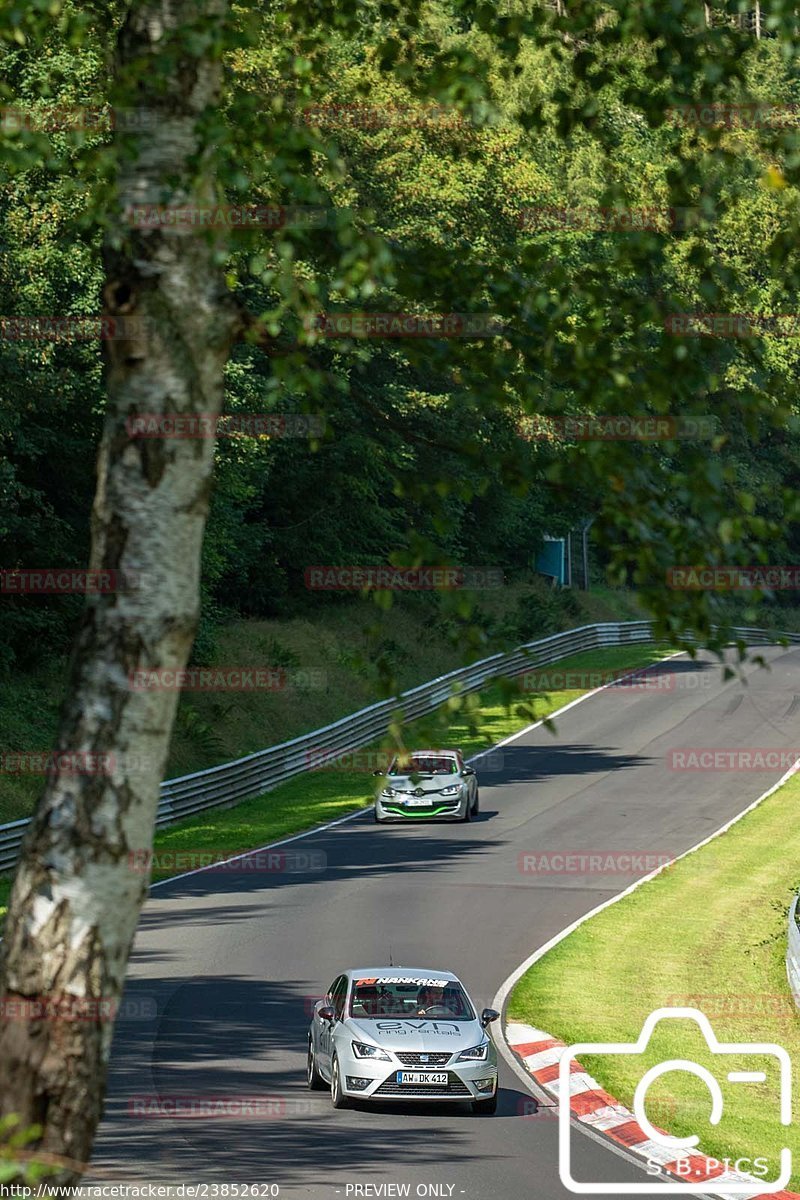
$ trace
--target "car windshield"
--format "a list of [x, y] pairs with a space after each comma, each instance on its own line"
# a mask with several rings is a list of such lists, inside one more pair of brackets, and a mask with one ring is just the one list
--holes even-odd
[[387, 1016], [399, 1016], [409, 1018], [446, 1018], [452, 1020], [476, 1020], [476, 1015], [461, 985], [457, 981], [431, 978], [418, 980], [404, 979], [401, 975], [359, 979], [354, 982], [349, 1012], [352, 1017], [363, 1018], [377, 1018]]
[[396, 758], [392, 763], [389, 773], [391, 775], [446, 775], [458, 773], [458, 763], [454, 757], [416, 756], [402, 762]]

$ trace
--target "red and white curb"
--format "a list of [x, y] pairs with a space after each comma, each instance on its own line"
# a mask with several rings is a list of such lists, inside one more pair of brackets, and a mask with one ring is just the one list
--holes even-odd
[[[752, 1189], [763, 1183], [754, 1177], [731, 1171], [720, 1165], [712, 1168], [711, 1160], [701, 1152], [687, 1156], [695, 1173], [691, 1178], [668, 1170], [677, 1165], [673, 1151], [652, 1141], [639, 1126], [635, 1116], [591, 1078], [578, 1061], [573, 1060], [570, 1065], [570, 1114], [587, 1135], [606, 1144], [617, 1153], [634, 1161], [649, 1158], [661, 1165], [664, 1172], [695, 1186], [702, 1180], [720, 1183], [741, 1182]], [[543, 1093], [559, 1100], [559, 1065], [567, 1044], [549, 1034], [526, 1024], [509, 1022], [496, 1038], [498, 1050], [515, 1072], [533, 1079]], [[503, 1013], [512, 990], [524, 975], [551, 950], [592, 918], [630, 895], [662, 873], [663, 865], [583, 915], [532, 953], [502, 984], [491, 1007]], [[799, 760], [779, 780], [735, 817], [709, 836], [677, 857], [676, 862], [696, 852], [725, 833], [782, 787], [800, 768]], [[761, 1200], [770, 1195], [780, 1200], [800, 1200], [800, 1195], [787, 1191], [755, 1193], [748, 1189], [742, 1195], [753, 1200]]]
[[[699, 1151], [680, 1157], [684, 1172], [679, 1174], [675, 1151], [650, 1139], [639, 1125], [633, 1113], [623, 1106], [591, 1077], [576, 1059], [570, 1061], [569, 1088], [570, 1116], [582, 1125], [604, 1135], [628, 1153], [659, 1164], [663, 1174], [695, 1188], [703, 1183], [741, 1183], [752, 1188], [761, 1182], [755, 1177], [728, 1169]], [[526, 1024], [510, 1022], [504, 1030], [506, 1042], [526, 1071], [541, 1089], [560, 1103], [559, 1067], [567, 1047], [565, 1043], [545, 1032]], [[758, 1194], [749, 1191], [741, 1193], [756, 1200], [771, 1196], [775, 1200], [800, 1200], [797, 1193], [785, 1191]], [[688, 1159], [692, 1173], [684, 1171]], [[705, 1194], [710, 1196], [721, 1195], [712, 1190]], [[730, 1192], [726, 1192], [726, 1200], [730, 1200]]]

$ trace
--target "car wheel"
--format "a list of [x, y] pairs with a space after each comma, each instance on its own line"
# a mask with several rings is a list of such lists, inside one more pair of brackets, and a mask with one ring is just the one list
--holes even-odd
[[334, 1108], [339, 1109], [346, 1108], [349, 1102], [342, 1089], [338, 1059], [335, 1055], [332, 1061], [331, 1078], [331, 1101]]
[[479, 793], [477, 789], [476, 789], [474, 801], [472, 809], [473, 817], [479, 813]]
[[376, 807], [373, 807], [373, 816], [374, 822], [379, 824], [388, 823], [387, 818], [380, 816]]
[[472, 1101], [472, 1112], [476, 1114], [487, 1115], [491, 1115], [496, 1112], [498, 1099], [497, 1092], [490, 1098]]
[[317, 1068], [312, 1039], [309, 1036], [308, 1043], [307, 1068], [307, 1084], [310, 1090], [320, 1090], [326, 1087], [325, 1081], [322, 1078]]
[[473, 808], [468, 798], [465, 804], [465, 810], [462, 819], [463, 822], [468, 822], [472, 820]]

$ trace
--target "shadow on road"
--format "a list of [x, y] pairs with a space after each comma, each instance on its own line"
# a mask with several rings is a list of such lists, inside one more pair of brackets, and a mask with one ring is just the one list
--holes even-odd
[[[533, 1099], [514, 1089], [502, 1089], [496, 1116], [473, 1115], [468, 1105], [387, 1103], [334, 1111], [327, 1091], [311, 1092], [306, 1088], [304, 1066], [310, 1002], [306, 983], [194, 978], [177, 985], [167, 978], [129, 985], [125, 998], [132, 1006], [138, 992], [158, 996], [158, 1015], [148, 1023], [130, 1020], [118, 1023], [105, 1117], [95, 1151], [90, 1181], [143, 1178], [154, 1180], [177, 1177], [204, 1181], [263, 1180], [284, 1185], [297, 1181], [325, 1185], [333, 1170], [364, 1176], [396, 1163], [400, 1135], [403, 1161], [423, 1169], [487, 1157], [485, 1139], [478, 1153], [475, 1124], [536, 1116]], [[178, 1100], [187, 1111], [204, 1115], [173, 1116]], [[149, 1062], [141, 1059], [144, 1045], [150, 1046]], [[218, 1113], [209, 1117], [208, 1105]], [[502, 1158], [500, 1139], [496, 1157]]]

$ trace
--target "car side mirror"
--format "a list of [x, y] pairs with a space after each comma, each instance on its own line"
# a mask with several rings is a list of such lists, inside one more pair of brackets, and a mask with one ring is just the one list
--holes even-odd
[[474, 768], [470, 766], [464, 766], [462, 774], [465, 776], [473, 776], [477, 773]]
[[380, 769], [372, 770], [372, 775], [375, 777], [383, 777], [386, 772]]
[[481, 1012], [480, 1023], [484, 1028], [494, 1021], [500, 1018], [500, 1014], [495, 1010], [490, 1008], [486, 1008]]
[[335, 1019], [335, 1011], [333, 1007], [329, 1005], [322, 1005], [318, 1011], [318, 1014], [321, 1019], [332, 1023]]

